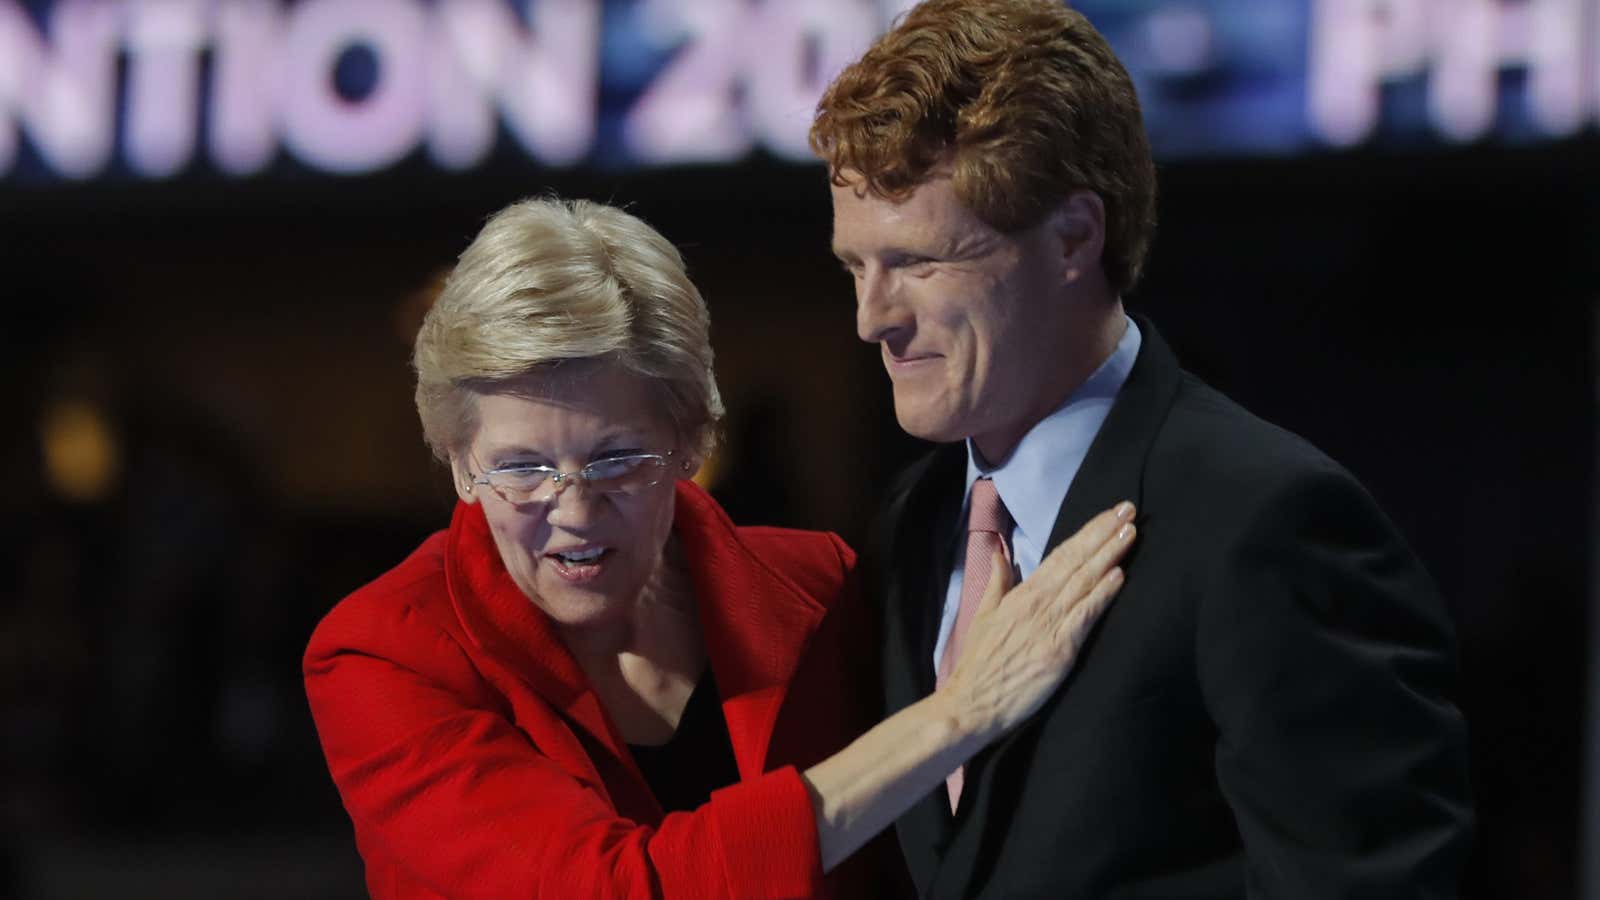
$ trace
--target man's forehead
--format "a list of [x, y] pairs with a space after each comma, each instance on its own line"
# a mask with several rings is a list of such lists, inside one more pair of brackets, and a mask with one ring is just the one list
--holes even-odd
[[835, 254], [844, 257], [873, 252], [885, 244], [901, 244], [928, 229], [928, 223], [909, 213], [904, 204], [896, 204], [877, 198], [862, 198], [844, 206], [835, 202], [832, 236], [832, 247]]
[[899, 224], [917, 219], [915, 197], [887, 198], [872, 192], [858, 192], [852, 185], [834, 189], [833, 206], [835, 231], [877, 224]]
[[905, 239], [935, 238], [948, 232], [966, 232], [982, 226], [959, 200], [948, 177], [921, 182], [907, 197], [896, 199], [883, 197], [873, 192], [860, 192], [855, 182], [833, 186], [833, 242], [836, 252], [841, 249], [841, 243], [854, 243], [890, 235]]

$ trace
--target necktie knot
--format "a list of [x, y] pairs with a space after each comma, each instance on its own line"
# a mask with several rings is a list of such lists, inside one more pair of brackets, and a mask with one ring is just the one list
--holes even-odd
[[986, 532], [1004, 536], [1010, 531], [1011, 518], [991, 478], [979, 478], [972, 486], [969, 504], [968, 532]]

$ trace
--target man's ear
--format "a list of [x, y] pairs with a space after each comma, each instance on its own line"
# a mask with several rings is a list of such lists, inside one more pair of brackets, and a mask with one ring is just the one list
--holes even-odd
[[1063, 199], [1046, 219], [1050, 232], [1060, 248], [1062, 262], [1061, 271], [1064, 282], [1069, 284], [1075, 282], [1086, 272], [1101, 267], [1106, 235], [1105, 206], [1101, 197], [1091, 190], [1075, 190]]
[[473, 480], [460, 455], [452, 454], [450, 460], [450, 465], [453, 486], [460, 500], [465, 503], [471, 504], [477, 502]]

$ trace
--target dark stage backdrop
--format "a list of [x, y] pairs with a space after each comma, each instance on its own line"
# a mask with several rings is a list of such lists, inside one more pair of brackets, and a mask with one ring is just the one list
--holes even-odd
[[[111, 161], [77, 181], [62, 177], [27, 136], [0, 173], [0, 363], [16, 423], [0, 438], [0, 798], [0, 896], [357, 897], [363, 886], [349, 826], [323, 766], [299, 684], [298, 657], [316, 620], [343, 595], [395, 563], [447, 517], [452, 494], [423, 445], [411, 403], [408, 345], [437, 280], [491, 211], [546, 190], [627, 205], [679, 244], [712, 309], [719, 375], [730, 412], [722, 451], [702, 475], [738, 520], [831, 529], [858, 541], [886, 477], [923, 448], [899, 433], [875, 351], [855, 339], [850, 283], [829, 254], [826, 179], [751, 124], [741, 151], [723, 163], [632, 168], [600, 151], [561, 170], [542, 165], [507, 131], [480, 165], [443, 168], [424, 144], [364, 174], [336, 174], [285, 151], [265, 168], [235, 179], [203, 152], [171, 178], [140, 169], [173, 149], [159, 140], [128, 157], [126, 111]], [[1317, 19], [1335, 3], [1276, 4], [1262, 31], [1306, 42], [1288, 59], [1238, 27], [1260, 3], [1123, 4], [1102, 21], [1135, 63], [1164, 147], [1160, 224], [1146, 280], [1129, 304], [1152, 317], [1190, 369], [1259, 414], [1308, 437], [1361, 476], [1439, 580], [1458, 624], [1480, 830], [1465, 897], [1582, 897], [1583, 817], [1594, 628], [1596, 343], [1600, 288], [1600, 154], [1587, 86], [1567, 111], [1558, 52], [1503, 66], [1486, 124], [1476, 95], [1433, 100], [1462, 50], [1404, 15], [1341, 27]], [[1309, 114], [1317, 35], [1374, 41], [1394, 57]], [[1576, 35], [1600, 34], [1590, 5], [1483, 2], [1473, 8], [1574, 11]], [[35, 27], [52, 4], [0, 2], [0, 35]], [[335, 62], [358, 93], [374, 57], [339, 53]], [[1298, 118], [1271, 118], [1296, 90]]]
[[[7, 314], [3, 359], [18, 421], [3, 444], [9, 589], [5, 752], [12, 876], [51, 887], [132, 867], [171, 847], [171, 875], [256, 864], [274, 877], [357, 890], [358, 864], [300, 697], [296, 657], [314, 621], [343, 594], [397, 561], [448, 515], [449, 489], [421, 443], [410, 402], [407, 345], [430, 285], [492, 209], [546, 189], [625, 203], [679, 243], [713, 310], [719, 373], [730, 409], [724, 451], [706, 474], [739, 520], [830, 528], [859, 539], [884, 478], [921, 448], [898, 432], [874, 352], [854, 339], [850, 284], [827, 253], [828, 207], [821, 170], [756, 164], [735, 170], [677, 170], [644, 176], [454, 182], [441, 178], [264, 190], [81, 192], [27, 202], [0, 227]], [[1441, 582], [1459, 626], [1481, 828], [1470, 895], [1576, 897], [1594, 451], [1594, 333], [1600, 200], [1590, 144], [1552, 150], [1165, 167], [1160, 239], [1132, 307], [1153, 317], [1191, 369], [1257, 412], [1317, 442], [1366, 481]], [[45, 464], [48, 440], [85, 442], [73, 413], [102, 416], [114, 469], [104, 490], [75, 501]]]

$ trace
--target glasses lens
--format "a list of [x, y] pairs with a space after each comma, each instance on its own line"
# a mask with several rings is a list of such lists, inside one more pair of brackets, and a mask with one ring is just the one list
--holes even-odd
[[665, 465], [664, 458], [656, 454], [639, 454], [598, 460], [589, 464], [583, 471], [584, 478], [590, 486], [599, 491], [612, 492], [626, 491], [654, 484], [659, 480], [661, 470]]
[[504, 497], [514, 502], [525, 502], [534, 498], [535, 493], [548, 493], [549, 476], [554, 471], [545, 467], [526, 467], [500, 470], [488, 473], [487, 477], [492, 487]]

